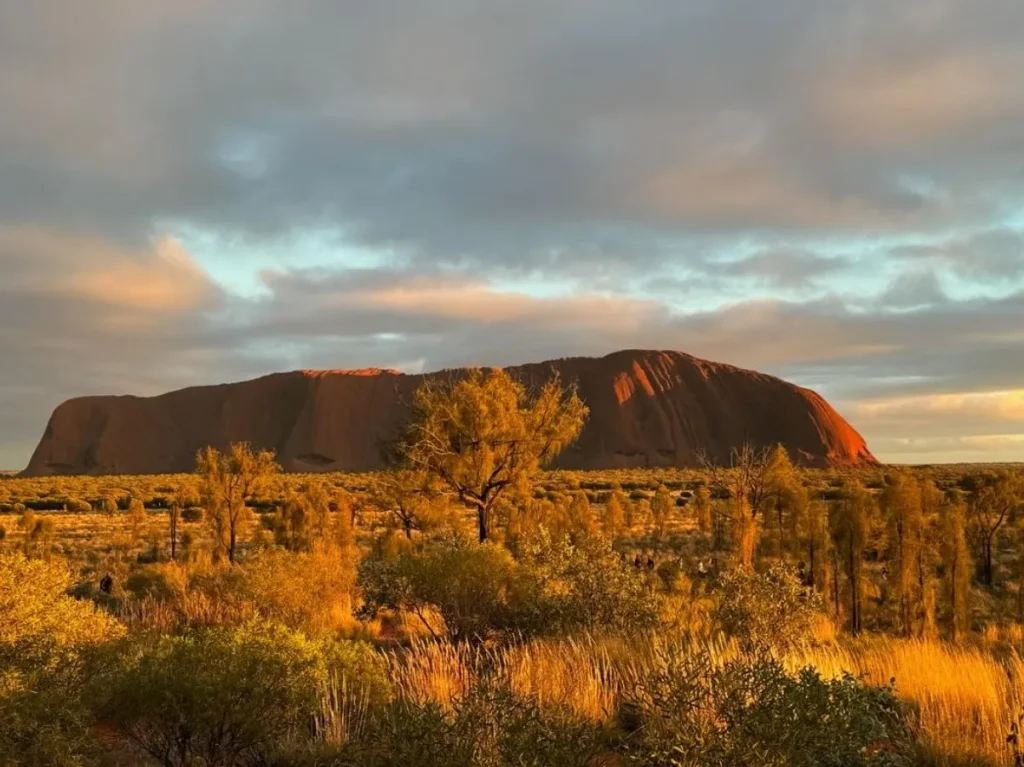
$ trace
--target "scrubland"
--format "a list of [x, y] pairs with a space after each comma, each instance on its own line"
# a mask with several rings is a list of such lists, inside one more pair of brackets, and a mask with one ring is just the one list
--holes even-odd
[[[541, 472], [541, 459], [513, 465], [505, 449], [543, 434], [523, 393], [512, 391], [528, 429], [503, 430], [484, 456], [447, 438], [424, 450], [432, 435], [422, 433], [395, 471], [361, 475], [282, 475], [269, 457], [242, 446], [200, 454], [195, 474], [177, 476], [4, 478], [0, 487], [0, 764], [123, 765], [752, 765], [1020, 765], [1018, 734], [1024, 702], [1024, 481], [1018, 467], [922, 467], [816, 471], [793, 466], [784, 450], [738, 449], [729, 467], [588, 472]], [[497, 477], [506, 483], [497, 495], [488, 489]]]

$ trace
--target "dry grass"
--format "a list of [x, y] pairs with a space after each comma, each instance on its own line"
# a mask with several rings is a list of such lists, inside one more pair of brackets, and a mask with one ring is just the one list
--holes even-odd
[[[932, 764], [1012, 765], [1013, 753], [1006, 740], [1009, 727], [1024, 703], [1024, 662], [1013, 652], [999, 654], [983, 646], [958, 647], [934, 640], [875, 639], [810, 645], [785, 655], [782, 662], [793, 671], [811, 665], [828, 679], [850, 672], [871, 684], [884, 685], [895, 679], [897, 695], [914, 707], [923, 739], [930, 747]], [[470, 690], [485, 669], [521, 695], [533, 697], [545, 705], [565, 706], [596, 723], [609, 722], [624, 697], [653, 664], [657, 647], [665, 638], [651, 635], [627, 640], [585, 636], [565, 639], [541, 639], [490, 650], [444, 643], [423, 643], [388, 655], [396, 693], [417, 703], [434, 702], [448, 710]], [[736, 643], [720, 639], [691, 641], [690, 652], [702, 654], [716, 664], [726, 663], [740, 653]]]
[[885, 684], [894, 679], [898, 696], [917, 707], [922, 734], [928, 742], [944, 755], [961, 759], [987, 759], [996, 764], [1007, 764], [1013, 756], [1005, 739], [1010, 726], [1024, 703], [1024, 663], [1016, 652], [998, 653], [983, 646], [959, 647], [932, 640], [901, 640], [885, 638], [874, 638], [847, 643], [822, 646], [791, 655], [786, 662], [793, 667], [812, 665], [826, 676], [835, 676], [847, 671], [864, 677], [870, 684]]

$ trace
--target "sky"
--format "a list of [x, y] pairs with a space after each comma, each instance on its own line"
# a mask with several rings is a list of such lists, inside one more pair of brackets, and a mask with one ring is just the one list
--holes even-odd
[[76, 395], [155, 393], [297, 368], [393, 367], [412, 373], [463, 364], [500, 365], [637, 348], [673, 349], [778, 375], [821, 392], [860, 430], [881, 460], [907, 463], [1024, 460], [1024, 10], [1021, 0], [430, 0], [107, 0], [102, 3], [0, 0], [0, 468], [24, 467], [55, 405]]

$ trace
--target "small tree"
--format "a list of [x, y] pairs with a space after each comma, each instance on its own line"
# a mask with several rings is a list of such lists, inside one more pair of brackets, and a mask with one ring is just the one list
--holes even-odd
[[702, 485], [697, 488], [694, 494], [692, 502], [698, 530], [701, 536], [706, 540], [712, 535], [713, 515], [713, 510], [710, 492], [706, 485]]
[[968, 508], [970, 527], [978, 549], [981, 563], [981, 575], [983, 584], [991, 587], [995, 580], [993, 552], [1000, 532], [1010, 519], [1011, 515], [1022, 504], [1022, 495], [1019, 478], [1003, 473], [995, 481], [986, 484], [974, 493]]
[[556, 375], [533, 394], [503, 370], [475, 371], [459, 380], [430, 379], [414, 395], [412, 418], [397, 452], [407, 467], [433, 476], [445, 490], [477, 510], [478, 538], [482, 542], [488, 539], [492, 510], [504, 493], [514, 487], [524, 488], [536, 474], [576, 439], [582, 430], [588, 411], [573, 387], [564, 388]]
[[133, 545], [137, 543], [141, 536], [142, 528], [146, 521], [146, 511], [143, 501], [137, 498], [132, 498], [129, 504], [127, 512], [129, 527], [130, 544]]
[[809, 593], [793, 572], [784, 566], [776, 564], [761, 574], [745, 569], [732, 570], [723, 575], [718, 585], [720, 596], [716, 617], [726, 632], [738, 638], [746, 651], [759, 649], [785, 651], [805, 640], [813, 637], [815, 619], [821, 608], [820, 598], [813, 592]]
[[601, 517], [601, 525], [603, 534], [610, 540], [617, 538], [621, 533], [625, 524], [625, 512], [624, 503], [629, 503], [620, 489], [615, 489], [609, 496], [602, 510]]
[[728, 511], [721, 512], [732, 524], [733, 535], [740, 566], [747, 568], [753, 567], [754, 555], [757, 546], [758, 524], [766, 506], [768, 488], [767, 479], [772, 454], [769, 448], [757, 448], [748, 442], [731, 451], [730, 468], [724, 469], [713, 462], [704, 453], [698, 454], [698, 461], [711, 475], [712, 483], [727, 495], [730, 500]]
[[138, 759], [172, 767], [201, 764], [218, 765], [267, 764], [274, 749], [281, 743], [299, 737], [318, 710], [318, 693], [327, 685], [327, 670], [317, 646], [304, 636], [278, 627], [252, 624], [236, 629], [208, 629], [186, 636], [139, 636], [117, 648], [117, 658], [112, 657], [102, 698], [97, 707], [102, 718], [121, 735], [125, 746], [135, 751]]
[[431, 477], [424, 471], [400, 469], [396, 471], [383, 473], [371, 487], [370, 495], [372, 503], [381, 511], [391, 515], [401, 528], [407, 539], [411, 539], [413, 532], [422, 528], [422, 518], [425, 508], [430, 504], [435, 493], [432, 487]]
[[956, 641], [965, 634], [969, 626], [969, 606], [971, 562], [965, 532], [964, 510], [960, 505], [948, 504], [943, 507], [941, 520], [942, 560], [944, 567], [943, 586], [949, 608], [949, 627], [952, 638]]
[[830, 534], [828, 508], [825, 502], [817, 501], [808, 504], [807, 511], [802, 520], [802, 535], [807, 558], [805, 563], [807, 584], [828, 599], [832, 596], [835, 576], [833, 568], [833, 542]]
[[888, 552], [889, 570], [896, 602], [896, 624], [905, 636], [911, 636], [915, 626], [915, 618], [924, 595], [920, 592], [919, 561], [922, 543], [921, 489], [915, 478], [909, 474], [899, 473], [892, 477], [882, 493], [881, 506], [889, 527], [889, 545]]
[[845, 574], [848, 589], [850, 629], [855, 636], [861, 632], [863, 625], [862, 605], [864, 588], [863, 569], [864, 548], [868, 536], [869, 524], [875, 509], [875, 501], [869, 492], [857, 483], [846, 489], [844, 498], [834, 510], [830, 523], [836, 562]]
[[667, 488], [663, 485], [658, 487], [655, 495], [651, 502], [651, 509], [656, 532], [659, 538], [664, 536], [666, 525], [670, 514], [673, 508], [673, 504], [671, 496]]
[[567, 511], [570, 534], [574, 540], [578, 541], [582, 537], [593, 534], [596, 530], [593, 514], [589, 500], [583, 491], [576, 491], [572, 496]]
[[234, 443], [225, 454], [209, 446], [197, 454], [197, 472], [200, 477], [201, 491], [207, 518], [213, 530], [218, 545], [227, 555], [230, 562], [234, 563], [238, 539], [246, 520], [247, 512], [246, 500], [264, 487], [268, 478], [279, 471], [273, 451], [254, 451], [248, 443]]
[[181, 512], [181, 508], [178, 499], [171, 500], [169, 511], [169, 526], [170, 556], [171, 560], [176, 560], [178, 536], [178, 526]]

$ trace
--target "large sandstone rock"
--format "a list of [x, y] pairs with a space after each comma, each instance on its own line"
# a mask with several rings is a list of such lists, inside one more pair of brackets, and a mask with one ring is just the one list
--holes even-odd
[[[276, 450], [283, 468], [294, 471], [371, 470], [382, 466], [382, 447], [397, 433], [412, 394], [425, 377], [386, 370], [304, 371], [271, 375], [247, 382], [185, 389], [156, 397], [110, 396], [74, 399], [57, 407], [25, 473], [32, 475], [63, 473], [155, 473], [191, 471], [198, 448], [241, 441]], [[694, 465], [699, 450], [720, 462], [727, 462], [731, 449], [746, 441], [761, 445], [784, 444], [796, 460], [808, 466], [846, 466], [875, 462], [862, 437], [818, 394], [768, 375], [697, 359], [679, 352], [623, 351], [601, 358], [572, 358], [518, 367], [511, 370], [525, 381], [539, 381], [557, 369], [565, 382], [575, 382], [592, 413], [578, 442], [558, 460], [564, 468], [615, 468]], [[458, 370], [428, 375], [458, 375]]]

